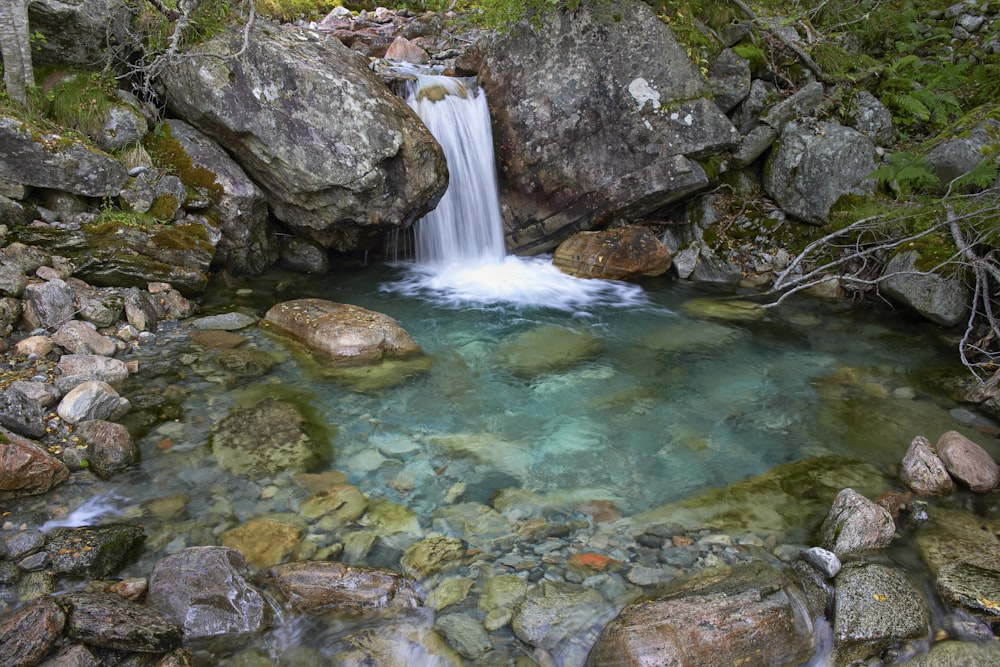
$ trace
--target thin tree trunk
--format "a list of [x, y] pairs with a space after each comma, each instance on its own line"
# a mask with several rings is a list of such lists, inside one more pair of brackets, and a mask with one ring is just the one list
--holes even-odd
[[8, 95], [13, 99], [24, 104], [27, 100], [27, 89], [34, 85], [34, 81], [31, 58], [30, 36], [27, 9], [27, 0], [0, 0], [0, 51], [2, 55], [4, 71], [4, 82]]

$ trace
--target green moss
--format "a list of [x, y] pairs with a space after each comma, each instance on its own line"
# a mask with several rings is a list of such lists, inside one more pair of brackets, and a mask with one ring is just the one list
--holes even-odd
[[62, 126], [73, 129], [93, 139], [100, 138], [109, 119], [110, 108], [117, 102], [114, 79], [98, 73], [87, 73], [70, 70], [60, 70], [49, 75], [43, 85], [46, 114], [56, 123]]
[[172, 250], [197, 250], [200, 245], [207, 244], [207, 232], [201, 224], [188, 223], [174, 226], [161, 225], [154, 232], [151, 238], [152, 242], [160, 247]]
[[149, 230], [158, 225], [159, 221], [150, 214], [105, 207], [101, 210], [96, 218], [84, 226], [87, 231], [94, 234], [101, 235], [114, 232], [121, 227], [129, 227]]
[[172, 195], [162, 195], [154, 200], [148, 212], [148, 214], [158, 220], [169, 222], [182, 203], [177, 201]]
[[207, 169], [194, 165], [192, 160], [178, 140], [172, 137], [169, 125], [162, 124], [144, 139], [144, 145], [155, 166], [170, 171], [179, 177], [191, 195], [208, 198], [215, 202], [224, 191], [217, 181], [214, 173]]

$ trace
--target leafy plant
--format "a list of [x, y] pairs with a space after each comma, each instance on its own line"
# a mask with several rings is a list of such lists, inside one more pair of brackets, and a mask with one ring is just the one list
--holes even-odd
[[57, 124], [77, 131], [91, 138], [96, 138], [100, 136], [109, 118], [109, 111], [116, 98], [114, 90], [114, 80], [99, 73], [89, 73], [67, 71], [54, 73], [45, 86], [45, 112]]
[[887, 163], [874, 170], [870, 176], [900, 195], [933, 190], [940, 186], [940, 181], [938, 177], [930, 168], [922, 156], [908, 152], [898, 152], [889, 156]]

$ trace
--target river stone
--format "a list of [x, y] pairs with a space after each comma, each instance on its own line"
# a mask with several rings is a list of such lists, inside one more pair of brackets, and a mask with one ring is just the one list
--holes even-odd
[[152, 297], [147, 291], [132, 287], [123, 292], [124, 311], [128, 323], [141, 332], [156, 330], [159, 322], [162, 317]]
[[553, 256], [553, 264], [563, 272], [576, 277], [622, 280], [644, 276], [656, 277], [665, 273], [671, 266], [671, 256], [662, 242], [646, 228], [637, 226], [627, 226], [598, 232], [580, 232], [571, 236], [558, 245]]
[[39, 132], [20, 119], [9, 116], [0, 116], [0, 180], [21, 185], [44, 188], [90, 197], [116, 197], [127, 180], [126, 169], [111, 156], [88, 147], [83, 141]]
[[269, 590], [278, 594], [290, 608], [299, 613], [303, 613], [333, 609], [354, 612], [377, 609], [410, 609], [423, 605], [421, 597], [412, 581], [393, 571], [329, 561], [307, 561], [278, 565], [269, 568], [259, 575], [258, 581]]
[[779, 465], [765, 473], [726, 486], [707, 490], [680, 501], [654, 508], [633, 517], [632, 521], [637, 527], [672, 522], [682, 522], [688, 525], [708, 525], [730, 534], [774, 534], [789, 542], [811, 542], [814, 538], [814, 527], [822, 522], [840, 490], [847, 486], [875, 495], [884, 491], [889, 480], [880, 470], [871, 464], [835, 456], [825, 456]]
[[929, 633], [930, 616], [927, 603], [899, 571], [874, 563], [855, 562], [846, 564], [836, 578], [834, 622], [834, 639], [837, 664], [847, 664], [881, 656], [888, 649], [905, 640], [923, 638]]
[[181, 629], [171, 620], [160, 612], [113, 594], [80, 592], [60, 596], [56, 601], [67, 609], [66, 629], [70, 639], [87, 645], [116, 650], [140, 653], [161, 653], [181, 645]]
[[359, 393], [375, 393], [399, 385], [409, 378], [429, 371], [434, 363], [434, 358], [426, 354], [404, 358], [384, 358], [377, 363], [361, 365], [344, 365], [328, 366], [320, 369], [324, 375]]
[[554, 325], [544, 325], [522, 332], [503, 342], [498, 353], [500, 364], [520, 378], [531, 379], [543, 374], [565, 370], [598, 355], [602, 349], [602, 343], [598, 338], [586, 332], [577, 331]]
[[357, 487], [347, 484], [337, 484], [327, 489], [313, 494], [306, 498], [300, 503], [298, 513], [308, 519], [319, 519], [325, 530], [333, 530], [359, 518], [364, 514], [368, 506], [368, 499]]
[[473, 660], [477, 659], [493, 647], [489, 637], [480, 622], [467, 614], [459, 613], [451, 613], [440, 616], [436, 619], [436, 627], [441, 633], [445, 639], [460, 655]]
[[253, 520], [223, 533], [220, 537], [220, 543], [224, 546], [241, 552], [248, 563], [259, 568], [269, 567], [285, 560], [298, 544], [302, 534], [302, 529], [283, 522], [264, 518]]
[[206, 134], [178, 119], [167, 119], [163, 124], [169, 127], [170, 136], [177, 141], [191, 161], [192, 169], [202, 176], [211, 177], [211, 184], [193, 184], [200, 195], [211, 202], [207, 212], [217, 221], [222, 234], [217, 246], [213, 264], [225, 267], [229, 272], [237, 274], [259, 274], [276, 261], [279, 248], [270, 224], [266, 198], [263, 191], [249, 177], [234, 159]]
[[1000, 571], [994, 568], [983, 567], [967, 562], [956, 562], [944, 566], [938, 573], [937, 589], [945, 603], [964, 610], [990, 623], [1000, 622]]
[[233, 473], [263, 476], [272, 476], [282, 471], [305, 472], [317, 466], [324, 458], [323, 443], [317, 441], [310, 432], [310, 427], [305, 417], [296, 405], [283, 399], [269, 398], [248, 407], [234, 409], [216, 425], [211, 434], [211, 451], [218, 458], [220, 467]]
[[56, 386], [60, 391], [67, 392], [84, 382], [92, 380], [113, 384], [121, 382], [129, 376], [128, 368], [123, 361], [109, 357], [94, 355], [88, 355], [68, 354], [61, 357], [57, 365], [59, 376], [56, 380]]
[[492, 631], [498, 630], [512, 620], [514, 610], [525, 597], [527, 590], [527, 584], [525, 580], [513, 574], [501, 574], [488, 578], [483, 585], [478, 605], [481, 612], [485, 613], [484, 626], [487, 630]]
[[[22, 303], [19, 299], [12, 297], [4, 297], [0, 296], [0, 337], [7, 337], [13, 332], [22, 315]], [[2, 287], [0, 287], [0, 294], [4, 293]], [[1, 273], [3, 268], [0, 268]]]
[[884, 269], [880, 285], [880, 290], [882, 294], [902, 304], [911, 310], [934, 322], [947, 326], [956, 326], [966, 320], [968, 313], [971, 296], [961, 275], [944, 275], [936, 273], [927, 273], [918, 269], [916, 265], [920, 256], [917, 250], [909, 250], [894, 254]]
[[480, 503], [468, 502], [438, 508], [434, 514], [434, 527], [444, 533], [458, 535], [472, 546], [488, 551], [496, 551], [510, 548], [515, 538], [513, 525], [496, 510]]
[[75, 297], [74, 291], [64, 280], [54, 279], [43, 283], [27, 285], [24, 289], [23, 296], [25, 308], [30, 310], [31, 316], [40, 328], [54, 330], [73, 318], [76, 312]]
[[263, 350], [247, 348], [221, 350], [214, 357], [215, 363], [228, 372], [240, 378], [252, 378], [266, 375], [278, 362], [275, 356]]
[[320, 275], [328, 273], [330, 269], [330, 259], [326, 250], [317, 244], [299, 237], [282, 238], [280, 245], [280, 251], [279, 262], [281, 266], [290, 270], [302, 273], [320, 274]]
[[0, 393], [0, 425], [22, 435], [33, 438], [42, 438], [46, 433], [45, 412], [40, 404], [31, 399], [16, 387], [10, 386]]
[[141, 526], [119, 523], [71, 528], [56, 528], [49, 532], [46, 549], [51, 559], [53, 571], [62, 574], [86, 576], [96, 578], [107, 577], [118, 572], [134, 549], [146, 536]]
[[118, 292], [107, 288], [101, 289], [94, 288], [80, 280], [71, 279], [68, 283], [74, 291], [78, 312], [77, 316], [84, 321], [89, 322], [100, 328], [112, 327], [120, 321], [124, 306], [122, 298]]
[[48, 659], [43, 663], [43, 667], [101, 667], [101, 664], [91, 651], [81, 644], [70, 644], [63, 647], [53, 656]]
[[264, 318], [266, 323], [335, 362], [365, 363], [388, 357], [402, 357], [418, 354], [420, 349], [405, 330], [393, 319], [386, 315], [355, 306], [318, 299], [309, 298], [280, 303], [269, 309]]
[[840, 555], [869, 550], [886, 548], [893, 539], [895, 532], [895, 525], [891, 515], [886, 509], [874, 503], [852, 489], [846, 488], [838, 494], [828, 515], [820, 529], [822, 546]]
[[9, 499], [45, 493], [66, 480], [70, 474], [66, 466], [35, 443], [10, 432], [0, 428], [0, 499]]
[[465, 554], [466, 546], [460, 538], [439, 536], [424, 539], [411, 545], [403, 554], [401, 561], [401, 567], [406, 574], [415, 579], [423, 579], [440, 572], [458, 567]]
[[0, 552], [7, 561], [19, 561], [27, 556], [42, 550], [45, 545], [45, 534], [39, 530], [17, 530], [19, 531], [6, 533], [0, 541]]
[[781, 572], [764, 564], [753, 564], [730, 569], [718, 569], [671, 584], [662, 595], [630, 604], [605, 628], [587, 659], [587, 667], [633, 664], [644, 664], [718, 666], [736, 664], [750, 666], [794, 665], [806, 662], [815, 651], [812, 622], [802, 591]]
[[520, 639], [530, 645], [548, 650], [556, 649], [569, 638], [582, 636], [594, 631], [608, 619], [601, 617], [607, 606], [600, 593], [590, 588], [570, 583], [545, 580], [528, 591], [522, 603], [516, 608], [512, 621], [513, 632]]
[[870, 193], [874, 188], [874, 181], [868, 177], [875, 169], [875, 146], [871, 139], [855, 130], [832, 122], [791, 122], [782, 129], [780, 137], [765, 166], [764, 187], [786, 213], [808, 223], [822, 225], [828, 221], [831, 208], [842, 196], [854, 194], [860, 195]]
[[1000, 485], [1000, 467], [982, 447], [957, 431], [947, 431], [940, 436], [937, 443], [937, 451], [947, 470], [958, 479], [969, 486], [972, 491], [980, 493], [989, 491]]
[[99, 420], [91, 420], [78, 423], [74, 432], [87, 447], [87, 460], [92, 470], [100, 477], [106, 478], [139, 463], [140, 451], [133, 441], [126, 427], [114, 422]]
[[130, 408], [130, 402], [125, 398], [120, 396], [108, 383], [98, 380], [88, 380], [78, 385], [68, 392], [59, 403], [56, 412], [63, 421], [72, 424], [88, 420], [116, 420], [126, 414]]
[[[324, 656], [334, 655], [338, 665], [356, 667], [367, 666], [406, 667], [422, 665], [441, 667], [463, 667], [468, 664], [431, 628], [431, 621], [422, 614], [408, 614], [373, 625], [369, 625], [336, 637], [340, 641], [324, 646]], [[315, 660], [308, 664], [326, 664], [329, 658]]]
[[1000, 643], [993, 641], [981, 642], [946, 640], [932, 645], [928, 653], [914, 657], [906, 662], [907, 667], [993, 667], [1000, 664]]
[[27, 665], [37, 665], [55, 646], [62, 634], [66, 621], [66, 614], [53, 598], [46, 596], [37, 599], [0, 617], [0, 667], [21, 667]]
[[97, 332], [95, 328], [79, 320], [73, 320], [62, 325], [51, 338], [53, 342], [73, 354], [92, 354], [104, 356], [113, 356], [116, 351], [116, 346], [110, 338]]
[[915, 493], [922, 496], [936, 496], [949, 495], [955, 491], [955, 485], [948, 473], [945, 464], [935, 453], [929, 441], [921, 436], [916, 436], [912, 441], [902, 461], [900, 468], [900, 480]]
[[30, 400], [45, 408], [49, 407], [55, 404], [59, 397], [59, 393], [53, 385], [40, 381], [28, 381], [16, 380], [9, 385], [10, 390], [20, 392]]
[[240, 640], [263, 631], [270, 625], [273, 613], [267, 601], [258, 589], [248, 583], [249, 567], [240, 552], [225, 547], [205, 546], [188, 548], [158, 560], [150, 574], [146, 605], [163, 613], [181, 625], [186, 642], [197, 642], [213, 638]]
[[493, 118], [501, 203], [505, 211], [506, 244], [513, 252], [533, 254], [550, 250], [572, 232], [589, 230], [619, 217], [631, 221], [707, 186], [710, 179], [695, 160], [724, 151], [739, 139], [734, 127], [712, 100], [707, 83], [670, 30], [643, 1], [625, 0], [610, 8], [599, 3], [580, 3], [574, 11], [541, 12], [533, 22], [525, 19], [489, 43], [479, 77], [493, 108], [504, 110]]
[[250, 339], [245, 336], [228, 331], [220, 330], [195, 330], [190, 333], [190, 338], [192, 343], [207, 349], [218, 350], [224, 350], [236, 348], [247, 343]]
[[258, 318], [254, 316], [239, 312], [232, 312], [200, 317], [192, 321], [192, 325], [195, 329], [204, 330], [215, 330], [234, 331], [252, 326], [258, 322]]
[[827, 579], [833, 579], [841, 569], [842, 563], [836, 554], [820, 547], [812, 547], [802, 551], [800, 555], [802, 559], [824, 575]]
[[161, 76], [168, 105], [182, 118], [217, 141], [264, 191], [275, 217], [301, 236], [341, 251], [366, 248], [386, 230], [406, 227], [436, 205], [447, 185], [447, 167], [439, 144], [402, 99], [391, 92], [368, 67], [368, 62], [334, 39], [312, 40], [296, 29], [273, 30], [257, 24], [251, 29], [248, 41], [236, 27], [191, 47], [184, 58], [174, 59]]
[[[440, 579], [428, 594], [426, 602], [427, 606], [434, 610], [439, 611], [453, 605], [458, 604], [466, 600], [473, 586], [476, 582], [468, 577], [453, 576]], [[496, 629], [487, 626], [487, 629]]]

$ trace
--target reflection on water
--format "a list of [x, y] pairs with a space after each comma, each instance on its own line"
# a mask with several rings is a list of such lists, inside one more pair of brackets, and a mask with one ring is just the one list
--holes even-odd
[[[142, 557], [124, 574], [144, 576], [157, 558], [190, 545], [217, 544], [222, 532], [260, 516], [297, 512], [309, 486], [287, 474], [253, 480], [223, 472], [209, 451], [210, 430], [235, 406], [250, 398], [279, 393], [299, 396], [317, 420], [332, 428], [332, 461], [325, 479], [350, 482], [371, 498], [385, 500], [415, 513], [421, 531], [448, 527], [433, 517], [443, 508], [461, 502], [491, 503], [500, 490], [514, 488], [524, 495], [508, 496], [510, 515], [530, 516], [533, 497], [562, 508], [571, 519], [580, 503], [599, 504], [627, 516], [755, 475], [783, 463], [832, 453], [861, 458], [887, 469], [898, 463], [914, 435], [934, 438], [947, 429], [963, 430], [990, 448], [993, 440], [959, 426], [948, 413], [955, 406], [913, 381], [925, 369], [951, 363], [953, 351], [936, 343], [931, 331], [839, 304], [798, 299], [777, 310], [746, 309], [729, 294], [663, 279], [632, 285], [592, 283], [569, 311], [543, 298], [541, 305], [483, 303], [483, 297], [438, 298], [433, 285], [404, 268], [377, 267], [318, 280], [276, 274], [253, 280], [253, 291], [213, 291], [208, 310], [244, 309], [260, 315], [278, 300], [314, 296], [362, 306], [394, 316], [434, 360], [432, 368], [381, 390], [359, 391], [306, 365], [259, 330], [243, 330], [248, 346], [271, 353], [276, 363], [268, 374], [249, 380], [228, 374], [213, 362], [213, 350], [197, 350], [156, 377], [145, 375], [131, 391], [168, 397], [180, 406], [179, 416], [156, 425], [140, 440], [142, 467], [108, 481], [71, 482], [56, 500], [70, 510], [95, 497], [79, 511], [108, 506], [125, 518], [140, 517], [149, 537]], [[368, 564], [394, 565], [406, 543], [362, 550]], [[304, 538], [311, 546], [307, 558], [332, 552], [331, 537], [313, 526]], [[163, 345], [180, 330], [167, 327], [159, 336]], [[302, 631], [297, 625], [280, 630], [286, 634]], [[266, 640], [285, 646], [280, 634]]]

